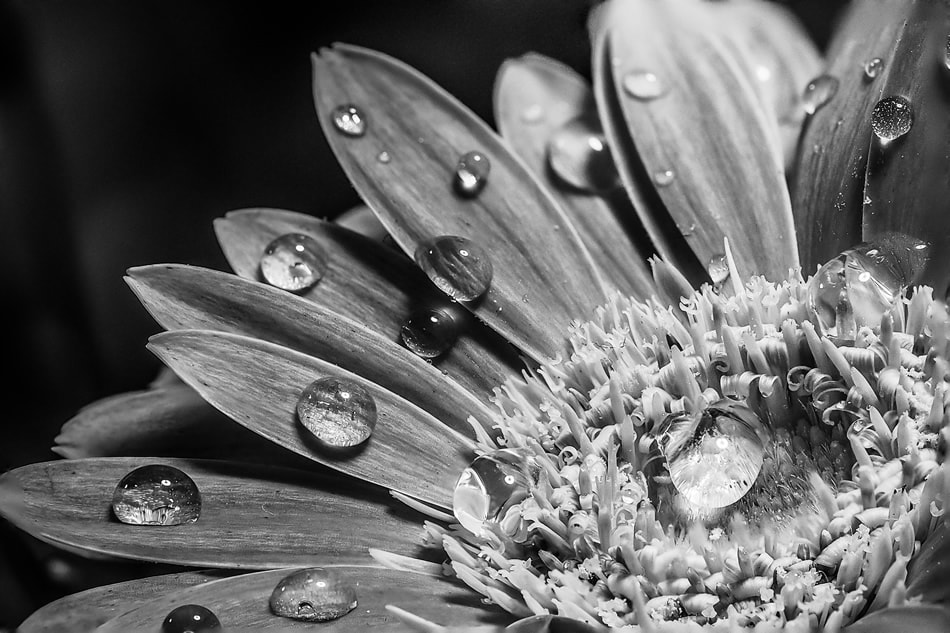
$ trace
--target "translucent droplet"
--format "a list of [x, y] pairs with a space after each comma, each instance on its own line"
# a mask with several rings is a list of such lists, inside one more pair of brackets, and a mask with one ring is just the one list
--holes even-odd
[[524, 109], [521, 113], [521, 118], [523, 122], [530, 124], [535, 124], [541, 122], [544, 117], [544, 110], [540, 104], [532, 104]]
[[364, 135], [366, 131], [366, 121], [364, 116], [355, 105], [348, 104], [335, 107], [331, 114], [332, 121], [336, 129], [343, 134], [352, 137], [359, 137]]
[[316, 240], [306, 235], [293, 233], [280, 236], [268, 244], [260, 261], [260, 268], [263, 279], [269, 284], [287, 291], [298, 292], [311, 288], [323, 277], [328, 267], [326, 257], [322, 248]]
[[726, 507], [740, 500], [753, 485], [764, 462], [765, 445], [769, 440], [769, 432], [753, 410], [741, 403], [728, 400], [722, 400], [698, 413], [683, 412], [672, 414], [661, 424], [657, 437], [661, 452], [666, 459], [672, 483], [693, 508], [710, 509]]
[[622, 85], [625, 91], [631, 96], [637, 99], [644, 100], [650, 100], [655, 99], [664, 95], [666, 91], [666, 87], [655, 73], [642, 69], [640, 70], [634, 70], [625, 74], [622, 80]]
[[357, 606], [357, 594], [355, 588], [336, 572], [328, 569], [318, 568], [310, 568], [296, 571], [281, 580], [272, 592], [269, 602], [270, 608], [275, 615], [292, 619], [315, 622], [334, 620], [347, 614]]
[[440, 290], [457, 301], [471, 301], [483, 295], [489, 288], [493, 275], [492, 265], [486, 253], [469, 239], [455, 236], [441, 236], [419, 245], [415, 253], [415, 260], [428, 277]]
[[165, 618], [162, 625], [162, 633], [200, 633], [206, 631], [216, 631], [221, 630], [221, 624], [214, 613], [201, 605], [188, 604], [180, 606], [172, 610]]
[[195, 483], [185, 472], [173, 467], [159, 464], [152, 464], [137, 468], [125, 475], [118, 484], [113, 494], [112, 509], [117, 519], [123, 523], [135, 525], [164, 526], [185, 524], [197, 521], [201, 510], [201, 495]]
[[864, 63], [864, 72], [866, 80], [872, 80], [876, 78], [884, 68], [884, 61], [879, 57], [875, 57]]
[[384, 150], [377, 155], [377, 159], [379, 163], [387, 164], [391, 162], [391, 156], [388, 152]]
[[335, 448], [346, 448], [355, 446], [367, 440], [374, 430], [377, 420], [377, 410], [375, 401], [372, 396], [364, 387], [347, 379], [332, 377], [326, 377], [313, 382], [303, 392], [297, 404], [297, 413], [299, 421], [317, 438], [325, 445]]
[[441, 309], [426, 309], [411, 315], [402, 326], [400, 333], [402, 342], [410, 351], [423, 358], [435, 358], [446, 352], [454, 343], [458, 336], [458, 326], [456, 320], [448, 311]]
[[548, 143], [547, 149], [549, 165], [557, 177], [566, 184], [586, 192], [606, 192], [619, 187], [619, 177], [605, 136], [599, 124], [588, 117], [579, 117], [568, 122], [553, 134]]
[[863, 243], [845, 251], [822, 266], [808, 282], [807, 290], [808, 304], [822, 334], [833, 339], [854, 340], [857, 330], [864, 326], [878, 331], [883, 317], [897, 305], [904, 289], [914, 282], [927, 263], [930, 251], [928, 243], [903, 234], [887, 232], [871, 242]]
[[470, 151], [460, 157], [455, 172], [455, 186], [458, 193], [466, 197], [474, 197], [481, 191], [487, 182], [491, 167], [488, 157], [477, 151]]
[[943, 61], [948, 70], [950, 70], [950, 35], [948, 35], [946, 42], [945, 49], [944, 47]]
[[803, 97], [803, 107], [806, 113], [810, 115], [815, 113], [819, 109], [830, 101], [835, 95], [838, 89], [839, 82], [836, 78], [829, 75], [821, 75], [813, 80], [806, 86]]
[[670, 186], [675, 179], [675, 173], [671, 170], [668, 169], [655, 172], [653, 179], [655, 184], [660, 187]]
[[455, 487], [453, 499], [453, 511], [460, 524], [476, 535], [482, 534], [485, 529], [500, 522], [511, 507], [527, 498], [530, 493], [531, 486], [535, 484], [540, 471], [537, 463], [526, 449], [499, 449], [477, 457], [462, 473]]
[[875, 106], [872, 112], [871, 119], [872, 128], [876, 136], [884, 142], [890, 142], [908, 133], [913, 125], [913, 113], [910, 101], [901, 96], [891, 96], [880, 100]]
[[720, 254], [712, 257], [707, 265], [707, 271], [714, 285], [721, 285], [730, 275], [730, 271], [727, 256]]

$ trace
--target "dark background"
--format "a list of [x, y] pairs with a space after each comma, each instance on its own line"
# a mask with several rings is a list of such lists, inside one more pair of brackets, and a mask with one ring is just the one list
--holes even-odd
[[[158, 330], [121, 279], [127, 267], [158, 262], [179, 262], [228, 269], [213, 236], [211, 220], [236, 207], [271, 206], [331, 217], [359, 202], [330, 153], [313, 114], [308, 53], [338, 40], [379, 49], [421, 69], [490, 122], [493, 75], [503, 60], [533, 50], [555, 57], [589, 75], [585, 21], [591, 0], [387, 0], [313, 1], [306, 7], [272, 1], [229, 10], [211, 3], [0, 1], [0, 285], [5, 366], [3, 415], [0, 419], [0, 470], [55, 457], [48, 450], [60, 426], [84, 404], [112, 393], [142, 388], [156, 373], [159, 363], [143, 348], [148, 336]], [[0, 628], [15, 625], [33, 609], [60, 595], [136, 573], [128, 567], [84, 563], [34, 542], [0, 520]], [[801, 15], [820, 45], [827, 40], [836, 1], [800, 0], [785, 3]]]

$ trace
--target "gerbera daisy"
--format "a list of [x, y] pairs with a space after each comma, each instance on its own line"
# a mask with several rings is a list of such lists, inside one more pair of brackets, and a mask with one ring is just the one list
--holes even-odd
[[89, 554], [222, 569], [148, 578], [71, 595], [36, 612], [21, 629], [35, 632], [71, 618], [104, 631], [279, 627], [325, 619], [338, 631], [404, 627], [433, 632], [455, 627], [540, 631], [631, 630], [944, 631], [947, 625], [948, 392], [946, 174], [947, 15], [941, 2], [856, 2], [846, 13], [825, 63], [785, 10], [762, 2], [615, 0], [597, 7], [591, 19], [593, 87], [554, 60], [532, 55], [510, 61], [500, 71], [494, 99], [500, 137], [425, 77], [382, 54], [341, 44], [313, 56], [315, 108], [331, 146], [379, 224], [358, 213], [352, 221], [385, 238], [384, 243], [337, 225], [287, 211], [252, 209], [228, 213], [215, 228], [235, 275], [180, 264], [129, 270], [128, 283], [165, 331], [148, 344], [171, 370], [147, 390], [92, 404], [64, 427], [56, 449], [66, 460], [26, 466], [0, 478], [3, 516], [41, 540]]

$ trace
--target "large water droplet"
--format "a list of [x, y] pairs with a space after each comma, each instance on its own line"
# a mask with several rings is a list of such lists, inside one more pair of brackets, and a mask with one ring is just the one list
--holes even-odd
[[807, 84], [803, 96], [803, 108], [807, 114], [812, 115], [819, 109], [830, 101], [835, 95], [838, 89], [839, 82], [836, 78], [829, 75], [821, 75]]
[[644, 100], [652, 100], [664, 95], [666, 91], [666, 86], [655, 73], [643, 69], [627, 72], [622, 79], [622, 85], [625, 91], [631, 96], [637, 99]]
[[884, 61], [879, 57], [875, 57], [865, 62], [863, 69], [864, 69], [865, 78], [868, 80], [873, 80], [880, 74], [884, 67]]
[[764, 462], [765, 445], [769, 440], [769, 433], [754, 411], [742, 403], [726, 400], [722, 400], [698, 413], [685, 412], [672, 414], [661, 424], [657, 435], [660, 449], [666, 459], [672, 483], [693, 508], [705, 510], [726, 507], [740, 500], [753, 485]]
[[820, 332], [826, 336], [844, 341], [853, 340], [859, 328], [865, 326], [875, 330], [879, 329], [883, 317], [895, 307], [906, 287], [913, 283], [928, 261], [930, 249], [926, 242], [900, 233], [886, 233], [871, 242], [863, 243], [845, 251], [822, 266], [808, 282], [807, 293], [809, 307], [815, 316]]
[[540, 472], [539, 467], [526, 449], [500, 449], [477, 457], [462, 473], [455, 487], [453, 499], [453, 511], [460, 524], [474, 534], [479, 535], [492, 524], [498, 523], [512, 506], [526, 499]]
[[415, 260], [432, 282], [443, 292], [457, 301], [471, 301], [483, 295], [489, 288], [493, 275], [492, 265], [486, 253], [470, 240], [456, 236], [441, 236], [419, 245], [415, 253]]
[[135, 525], [165, 526], [196, 522], [201, 512], [201, 498], [199, 490], [193, 480], [183, 471], [167, 465], [152, 464], [137, 468], [125, 475], [118, 484], [113, 494], [112, 509], [117, 519], [124, 523]]
[[317, 438], [324, 444], [333, 448], [346, 448], [355, 446], [367, 440], [374, 430], [377, 420], [377, 410], [375, 401], [370, 393], [362, 386], [350, 380], [334, 377], [326, 377], [314, 381], [303, 392], [297, 404], [297, 413], [299, 421]]
[[316, 284], [324, 275], [328, 266], [326, 257], [319, 243], [307, 235], [291, 233], [280, 236], [268, 244], [260, 261], [260, 268], [263, 279], [268, 283], [278, 288], [293, 292], [307, 290]]
[[364, 116], [356, 106], [349, 104], [335, 107], [330, 115], [335, 128], [342, 134], [353, 137], [359, 137], [364, 135], [366, 131], [366, 121]]
[[474, 197], [481, 191], [487, 182], [491, 167], [488, 157], [477, 151], [470, 151], [460, 157], [455, 172], [455, 189], [461, 195], [467, 197]]
[[890, 142], [908, 133], [913, 125], [913, 110], [909, 100], [901, 96], [891, 96], [880, 100], [873, 109], [871, 117], [871, 126], [876, 136], [884, 142]]
[[180, 606], [172, 610], [165, 618], [162, 625], [162, 633], [199, 633], [207, 631], [216, 631], [221, 629], [220, 621], [212, 611], [200, 605], [189, 604]]
[[558, 178], [567, 184], [583, 191], [596, 193], [609, 191], [619, 187], [619, 177], [605, 136], [600, 125], [589, 117], [579, 117], [568, 122], [553, 134], [548, 143], [547, 149], [549, 165]]
[[712, 257], [707, 265], [707, 271], [714, 285], [722, 284], [730, 275], [730, 271], [727, 256], [720, 254]]
[[423, 358], [435, 358], [446, 352], [454, 343], [458, 335], [458, 326], [456, 320], [446, 309], [425, 309], [411, 315], [403, 325], [400, 332], [401, 340], [410, 351]]
[[287, 576], [280, 581], [271, 594], [269, 603], [271, 611], [277, 616], [312, 622], [334, 620], [347, 614], [357, 606], [357, 594], [355, 588], [337, 573], [329, 569], [311, 568], [297, 571]]

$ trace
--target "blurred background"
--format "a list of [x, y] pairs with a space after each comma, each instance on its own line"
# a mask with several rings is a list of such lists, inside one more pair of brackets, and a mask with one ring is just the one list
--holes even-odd
[[[226, 12], [212, 3], [0, 1], [0, 281], [6, 364], [5, 411], [0, 423], [0, 470], [56, 457], [48, 450], [60, 426], [87, 402], [118, 392], [143, 388], [155, 375], [160, 365], [144, 348], [148, 336], [159, 331], [121, 279], [127, 267], [171, 261], [227, 269], [212, 230], [212, 219], [237, 208], [268, 205], [331, 218], [359, 202], [322, 137], [312, 106], [309, 53], [338, 40], [375, 48], [416, 66], [490, 122], [493, 75], [504, 59], [533, 50], [557, 58], [589, 76], [585, 22], [592, 0], [349, 0], [343, 3], [256, 3]], [[0, 520], [0, 629], [15, 627], [32, 610], [61, 595], [141, 573], [129, 565], [86, 562], [43, 546]], [[791, 0], [785, 4], [798, 13], [821, 46], [826, 42], [839, 1]]]

